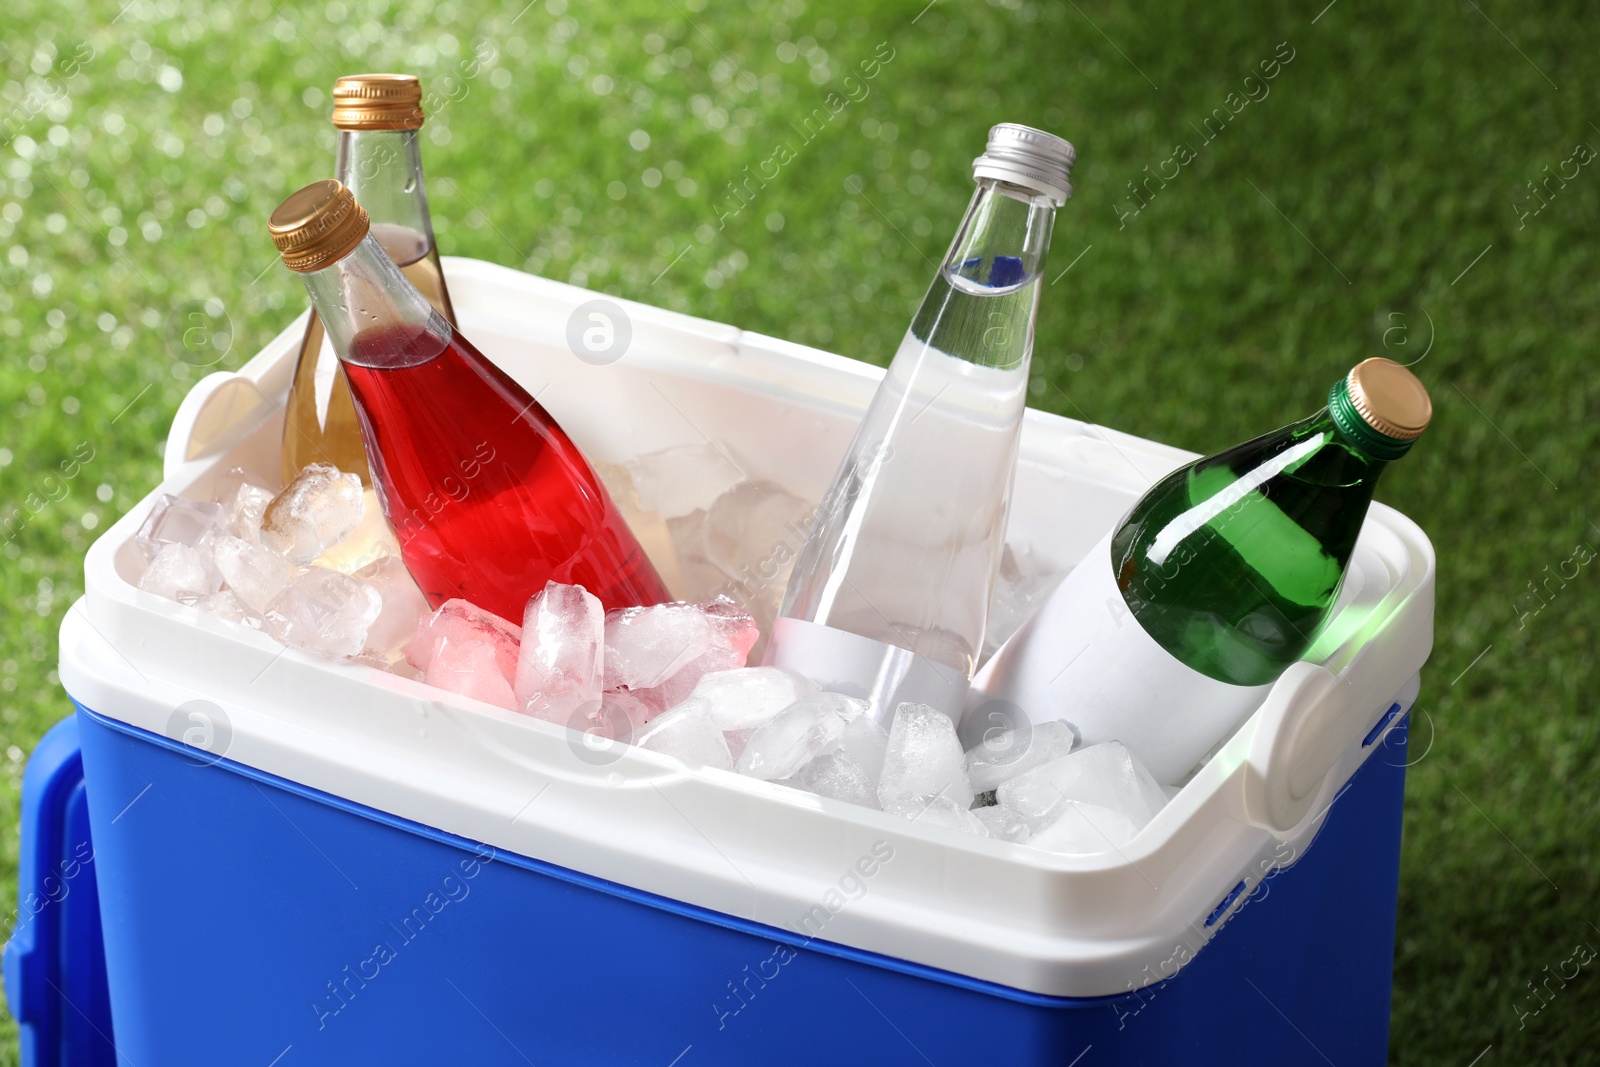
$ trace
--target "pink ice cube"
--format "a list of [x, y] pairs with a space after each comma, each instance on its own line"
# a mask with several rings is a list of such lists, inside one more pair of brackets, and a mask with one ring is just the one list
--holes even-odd
[[760, 637], [758, 625], [752, 615], [732, 599], [726, 596], [719, 596], [702, 606], [720, 645], [726, 650], [739, 658], [739, 662], [728, 669], [744, 666], [745, 659]]
[[604, 610], [600, 600], [582, 587], [551, 582], [529, 601], [524, 619], [523, 641], [515, 678], [515, 694], [520, 708], [538, 717], [565, 724], [585, 704], [594, 703], [597, 712], [602, 685], [602, 655], [604, 647]]
[[626, 689], [655, 714], [675, 706], [687, 698], [703, 674], [743, 667], [750, 649], [760, 636], [752, 616], [727, 597], [719, 597], [703, 605], [676, 603], [611, 612], [605, 619], [604, 685], [607, 691]]
[[380, 614], [369, 629], [365, 649], [383, 662], [390, 663], [401, 656], [416, 634], [419, 617], [428, 619], [427, 602], [399, 556], [383, 556], [357, 571], [355, 576], [376, 588], [383, 600]]
[[661, 708], [671, 708], [686, 700], [703, 675], [745, 667], [749, 651], [759, 638], [759, 630], [751, 614], [723, 595], [701, 606], [711, 631], [711, 645], [698, 657], [680, 669], [655, 689]]
[[447, 636], [438, 645], [422, 678], [428, 684], [513, 711], [518, 706], [512, 688], [500, 664], [502, 643], [492, 639], [462, 639], [456, 636]]
[[462, 599], [452, 599], [432, 614], [419, 619], [417, 633], [405, 650], [406, 661], [424, 671], [424, 682], [513, 710], [516, 706], [512, 683], [517, 669], [521, 628]]
[[704, 613], [695, 605], [679, 602], [614, 610], [607, 614], [604, 623], [604, 643], [603, 683], [606, 691], [624, 688], [634, 692], [655, 688], [713, 646], [714, 639], [711, 627]]

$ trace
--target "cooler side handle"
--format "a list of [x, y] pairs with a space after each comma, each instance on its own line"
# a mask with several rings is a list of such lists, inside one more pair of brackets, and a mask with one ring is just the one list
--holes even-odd
[[163, 454], [163, 480], [177, 483], [188, 464], [197, 464], [193, 471], [204, 467], [202, 461], [225, 451], [257, 427], [264, 418], [282, 418], [282, 408], [296, 364], [295, 356], [303, 339], [310, 310], [302, 312], [237, 372], [216, 371], [199, 380], [185, 397], [174, 416]]
[[204, 377], [185, 397], [174, 416], [163, 455], [163, 479], [169, 482], [180, 481], [186, 465], [208, 459], [231, 448], [271, 411], [280, 410], [261, 391], [254, 380], [240, 373], [217, 372]]
[[[1278, 834], [1292, 833], [1306, 819], [1338, 760], [1359, 742], [1366, 748], [1384, 732], [1373, 724], [1397, 703], [1402, 711], [1415, 701], [1421, 678], [1414, 674], [1392, 698], [1374, 698], [1369, 687], [1360, 687], [1316, 664], [1299, 661], [1284, 673], [1263, 704], [1242, 777], [1242, 811], [1246, 821]], [[1385, 730], [1399, 717], [1391, 714], [1382, 722]]]
[[4, 982], [8, 1008], [17, 1022], [23, 1067], [100, 1067], [114, 1062], [104, 966], [104, 952], [98, 914], [98, 897], [83, 794], [84, 776], [76, 715], [64, 719], [47, 732], [31, 755], [24, 774], [17, 912], [3, 955]]

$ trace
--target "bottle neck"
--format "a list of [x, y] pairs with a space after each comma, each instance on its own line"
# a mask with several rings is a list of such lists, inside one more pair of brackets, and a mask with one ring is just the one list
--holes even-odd
[[[995, 255], [1007, 255], [1020, 259], [1025, 276], [1031, 280], [1042, 271], [1050, 241], [1056, 206], [1050, 196], [998, 179], [981, 177], [944, 261], [944, 267], [956, 271], [976, 284], [987, 286], [1012, 284], [1004, 267], [1001, 278], [991, 281], [988, 272], [988, 260]], [[983, 266], [970, 263], [974, 259], [984, 259]]]
[[375, 236], [398, 264], [406, 267], [434, 250], [434, 235], [429, 212], [417, 130], [339, 130], [335, 177], [349, 188], [370, 217]]
[[1375, 460], [1388, 461], [1400, 458], [1410, 450], [1415, 439], [1398, 439], [1387, 435], [1366, 422], [1351, 395], [1349, 379], [1341, 378], [1331, 388], [1327, 407], [1324, 412], [1338, 431], [1341, 438], [1352, 447]]
[[1040, 287], [1037, 283], [1044, 270], [1056, 209], [1049, 197], [997, 179], [980, 178], [968, 209], [912, 324], [912, 333], [921, 341], [945, 353], [980, 365], [1010, 369], [1027, 365], [1032, 350]]
[[1345, 433], [1330, 410], [1325, 408], [1308, 418], [1287, 428], [1289, 441], [1298, 442], [1313, 437], [1319, 437], [1326, 443], [1305, 460], [1292, 466], [1291, 471], [1301, 481], [1324, 486], [1351, 486], [1361, 483], [1374, 484], [1387, 466], [1389, 460], [1373, 455]]
[[[402, 272], [371, 231], [350, 254], [320, 270], [302, 275], [313, 304], [339, 359], [367, 366], [396, 367], [413, 365], [434, 358], [444, 348], [453, 330], [448, 322]], [[362, 343], [358, 351], [357, 338], [367, 341], [382, 337], [381, 343]]]

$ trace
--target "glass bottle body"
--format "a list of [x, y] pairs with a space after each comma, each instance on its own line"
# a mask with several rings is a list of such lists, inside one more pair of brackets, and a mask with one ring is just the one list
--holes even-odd
[[964, 742], [975, 745], [990, 727], [1065, 718], [1077, 727], [1084, 745], [1120, 740], [1162, 784], [1176, 784], [1261, 703], [1275, 679], [1309, 648], [1334, 606], [1383, 463], [1354, 448], [1325, 412], [1173, 471], [1145, 493], [1122, 521], [1101, 539], [978, 673], [961, 730]]
[[993, 179], [981, 179], [964, 220], [851, 443], [795, 566], [774, 633], [774, 662], [781, 663], [820, 626], [913, 654], [953, 681], [957, 706], [982, 645], [988, 605], [1000, 560], [1027, 383], [1043, 266], [1054, 217], [1053, 200]]
[[[335, 176], [350, 189], [372, 220], [371, 233], [409, 280], [452, 325], [454, 314], [439, 261], [428, 210], [416, 130], [340, 130]], [[310, 462], [322, 462], [356, 474], [371, 487], [368, 459], [346, 377], [316, 309], [312, 308], [286, 404], [281, 471], [285, 484]]]
[[1366, 456], [1344, 441], [1326, 410], [1315, 416], [1194, 463], [1167, 476], [1140, 499], [1111, 540], [1111, 564], [1130, 613], [1156, 642], [1187, 666], [1211, 678], [1241, 687], [1269, 683], [1305, 653], [1333, 608], [1384, 462]]
[[399, 541], [405, 564], [433, 606], [459, 596], [519, 624], [527, 601], [551, 580], [584, 586], [610, 608], [665, 602], [670, 596], [592, 468], [555, 421], [531, 396], [472, 346], [422, 297], [369, 234], [351, 255], [305, 278], [342, 361], [371, 460], [373, 485]]

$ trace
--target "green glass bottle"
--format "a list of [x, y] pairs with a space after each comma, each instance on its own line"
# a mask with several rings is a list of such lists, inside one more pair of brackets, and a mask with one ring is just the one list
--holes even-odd
[[1306, 651], [1332, 612], [1377, 481], [1387, 464], [1404, 455], [1426, 426], [1432, 410], [1426, 391], [1409, 369], [1386, 359], [1369, 359], [1332, 387], [1327, 406], [1316, 415], [1175, 470], [1150, 489], [980, 673], [975, 682], [991, 710], [998, 699], [1015, 705], [1029, 721], [1064, 717], [1078, 727], [1085, 744], [1121, 739], [1163, 783], [1175, 781], [1258, 705], [1271, 683]]

